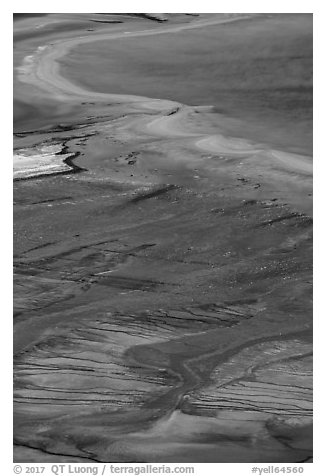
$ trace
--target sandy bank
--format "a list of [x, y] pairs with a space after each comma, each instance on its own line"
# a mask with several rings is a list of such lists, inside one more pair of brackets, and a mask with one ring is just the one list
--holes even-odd
[[[63, 115], [48, 117], [38, 125], [16, 131], [16, 171], [27, 174], [62, 166], [63, 152], [79, 153], [78, 164], [85, 168], [81, 174], [53, 176], [43, 180], [15, 182], [15, 404], [15, 425], [16, 461], [75, 461], [79, 459], [108, 462], [211, 462], [302, 462], [311, 457], [311, 275], [312, 219], [305, 209], [310, 207], [311, 172], [304, 157], [279, 153], [267, 145], [233, 137], [231, 127], [226, 134], [223, 115], [216, 114], [212, 122], [210, 107], [189, 107], [178, 102], [125, 94], [117, 95], [89, 91], [66, 77], [58, 62], [74, 45], [101, 37], [110, 40], [119, 36], [101, 31], [86, 39], [43, 36], [43, 47], [36, 50], [37, 41], [17, 76], [22, 98], [31, 103], [30, 91], [42, 97], [45, 115], [51, 99], [67, 110]], [[129, 43], [143, 32], [149, 42], [155, 35], [193, 25], [164, 24], [147, 31], [131, 32]]]
[[72, 154], [62, 154], [62, 145], [51, 145], [47, 146], [45, 145], [39, 148], [23, 149], [17, 150], [13, 157], [13, 176], [14, 180], [19, 180], [48, 175], [67, 172], [71, 170], [71, 167], [65, 163], [65, 159], [69, 158]]

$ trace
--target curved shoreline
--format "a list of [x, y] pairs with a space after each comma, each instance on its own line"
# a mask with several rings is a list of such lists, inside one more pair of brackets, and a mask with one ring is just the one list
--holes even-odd
[[[251, 348], [261, 366], [273, 363], [273, 354], [254, 348], [256, 344], [287, 342], [294, 338], [304, 341], [310, 337], [309, 313], [298, 297], [306, 292], [305, 255], [295, 249], [299, 239], [306, 240], [305, 230], [299, 229], [300, 219], [287, 226], [288, 220], [297, 217], [282, 211], [283, 198], [276, 183], [278, 179], [297, 183], [301, 193], [311, 172], [309, 160], [301, 156], [268, 149], [264, 145], [222, 135], [205, 133], [205, 107], [193, 107], [172, 101], [135, 96], [94, 93], [83, 89], [62, 76], [58, 60], [83, 38], [59, 41], [49, 47], [42, 47], [20, 72], [21, 80], [54, 95], [57, 100], [75, 105], [87, 98], [99, 102], [88, 109], [94, 114], [97, 106], [110, 100], [123, 111], [122, 120], [111, 126], [107, 118], [101, 131], [98, 114], [92, 124], [104, 137], [105, 154], [111, 143], [113, 150], [93, 173], [95, 185], [114, 171], [116, 160], [133, 162], [126, 175], [149, 157], [146, 171], [170, 160], [172, 173], [179, 162], [186, 164], [179, 174], [191, 169], [192, 178], [199, 179], [196, 167], [203, 167], [211, 181], [203, 181], [200, 190], [192, 198], [186, 187], [165, 201], [155, 201], [157, 194], [149, 192], [144, 202], [136, 195], [123, 193], [116, 202], [104, 182], [102, 191], [87, 190], [87, 177], [69, 181], [74, 204], [65, 217], [66, 205], [40, 215], [44, 221], [34, 242], [39, 246], [39, 236], [47, 226], [59, 220], [62, 229], [57, 242], [43, 252], [24, 256], [27, 268], [39, 265], [40, 280], [44, 269], [56, 280], [73, 279], [80, 292], [91, 291], [83, 298], [75, 296], [70, 304], [50, 303], [45, 313], [42, 307], [26, 317], [21, 328], [37, 331], [19, 356], [18, 373], [23, 389], [17, 399], [17, 442], [54, 454], [79, 457], [88, 456], [95, 461], [145, 459], [156, 458], [160, 451], [180, 457], [185, 450], [190, 460], [232, 458], [256, 458], [256, 453], [267, 462], [280, 456], [294, 462], [310, 456], [306, 447], [284, 446], [267, 430], [269, 395], [257, 408], [256, 429], [252, 430], [250, 415], [239, 425], [242, 392], [232, 388], [240, 402], [231, 407], [235, 414], [223, 419], [223, 406], [230, 400], [212, 393], [215, 415], [204, 405], [201, 413], [199, 393], [213, 382], [212, 374], [217, 368], [216, 387], [226, 386], [220, 369], [238, 356], [246, 367], [229, 367], [229, 374], [235, 382], [243, 369], [243, 380], [252, 370]], [[117, 278], [138, 276], [142, 282], [162, 267], [163, 290], [150, 297], [139, 284], [113, 291], [112, 283], [96, 280], [101, 273], [118, 272]], [[271, 377], [276, 393], [276, 415], [288, 406], [283, 394], [287, 389]], [[97, 139], [78, 149], [78, 142], [67, 142], [72, 151], [82, 150], [93, 160], [92, 146], [97, 147]], [[57, 359], [55, 373], [51, 365], [40, 375], [35, 366], [49, 357]], [[169, 425], [177, 412], [183, 413], [174, 440]], [[135, 403], [125, 397], [129, 389], [125, 382], [140, 392]], [[157, 372], [148, 373], [150, 383], [163, 383], [161, 388], [146, 386], [146, 367]], [[37, 410], [26, 420], [26, 414], [41, 401], [45, 412]], [[178, 287], [175, 294], [169, 294], [170, 276]], [[247, 301], [240, 300], [248, 293], [256, 307], [246, 307]], [[288, 228], [275, 230], [274, 224], [283, 221]], [[268, 442], [260, 446], [260, 434], [268, 435]], [[199, 404], [186, 408], [191, 395]], [[239, 243], [235, 233], [243, 229], [243, 242]], [[27, 386], [26, 370], [31, 373], [32, 385]], [[81, 364], [86, 377], [76, 377]], [[283, 356], [287, 360], [293, 351], [285, 349]], [[54, 180], [60, 192], [68, 190]], [[83, 195], [92, 205], [83, 207]], [[299, 360], [307, 354], [295, 350]], [[43, 184], [45, 197], [49, 198], [47, 185]], [[157, 224], [160, 219], [167, 220], [160, 229]], [[153, 254], [142, 253], [154, 245]], [[194, 301], [205, 305], [193, 309]], [[37, 282], [30, 295], [37, 295]], [[263, 187], [273, 178], [273, 187]], [[91, 182], [91, 163], [87, 162]], [[165, 188], [175, 192], [174, 184]], [[158, 155], [150, 162], [150, 153]], [[192, 119], [194, 110], [199, 123]], [[115, 150], [114, 141], [121, 142]], [[238, 169], [242, 159], [245, 167]]]
[[[254, 153], [263, 153], [269, 160], [277, 162], [278, 166], [300, 173], [311, 175], [313, 170], [311, 158], [270, 148], [262, 143], [254, 148], [251, 141], [241, 140], [243, 148], [239, 148], [236, 142], [240, 140], [234, 137], [228, 138], [217, 135], [187, 132], [182, 126], [186, 121], [187, 115], [195, 110], [199, 111], [201, 107], [194, 107], [182, 104], [176, 101], [161, 99], [156, 99], [140, 96], [92, 92], [73, 83], [60, 74], [60, 65], [58, 61], [74, 47], [80, 44], [125, 37], [125, 32], [113, 34], [101, 34], [90, 37], [82, 37], [55, 42], [50, 46], [39, 47], [35, 55], [27, 57], [27, 66], [19, 68], [19, 81], [33, 84], [52, 93], [57, 99], [62, 101], [68, 96], [71, 102], [72, 96], [76, 99], [86, 98], [94, 100], [105, 101], [109, 100], [115, 103], [122, 103], [133, 107], [137, 106], [144, 110], [155, 110], [165, 114], [164, 117], [159, 117], [148, 121], [142, 131], [155, 135], [173, 137], [187, 137], [193, 139], [193, 145], [200, 150], [213, 153], [227, 153], [238, 156]], [[137, 36], [146, 36], [169, 33], [192, 28], [200, 28], [207, 25], [227, 23], [251, 18], [251, 16], [241, 16], [229, 19], [203, 20], [172, 27], [132, 32], [128, 32], [128, 39]]]

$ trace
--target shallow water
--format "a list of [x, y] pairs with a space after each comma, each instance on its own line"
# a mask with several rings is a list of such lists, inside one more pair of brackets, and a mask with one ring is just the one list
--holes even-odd
[[149, 42], [147, 37], [122, 38], [85, 44], [74, 49], [62, 62], [65, 74], [71, 79], [94, 91], [139, 95], [176, 100], [189, 105], [213, 105], [219, 113], [244, 121], [236, 134], [261, 142], [266, 142], [285, 150], [312, 155], [312, 14], [273, 14], [227, 24], [152, 36]]
[[[302, 462], [311, 460], [311, 292], [312, 238], [310, 161], [284, 153], [263, 152], [246, 140], [251, 137], [302, 151], [308, 146], [303, 133], [311, 134], [310, 112], [299, 87], [312, 88], [304, 74], [307, 54], [302, 51], [295, 74], [292, 59], [273, 72], [270, 38], [265, 53], [266, 75], [254, 66], [257, 53], [263, 56], [263, 28], [279, 29], [275, 44], [286, 45], [284, 57], [291, 58], [291, 47], [279, 33], [287, 23], [286, 37], [304, 38], [306, 21], [302, 15], [264, 19], [172, 34], [110, 41], [86, 46], [64, 58], [69, 76], [75, 68], [74, 81], [89, 81], [89, 89], [114, 90], [108, 76], [129, 95], [137, 85], [144, 95], [162, 97], [166, 94], [190, 104], [214, 104], [213, 108], [178, 108], [163, 101], [117, 102], [121, 98], [78, 91], [51, 68], [54, 56], [43, 55], [28, 83], [15, 78], [18, 131], [14, 139], [15, 151], [25, 162], [48, 147], [61, 148], [60, 158], [73, 153], [81, 170], [45, 177], [36, 176], [14, 182], [15, 218], [15, 462], [63, 461], [140, 462]], [[40, 46], [76, 36], [76, 31], [54, 33], [54, 23], [47, 32], [16, 44], [15, 66]], [[276, 89], [285, 85], [298, 92], [293, 108], [275, 100]], [[270, 94], [246, 94], [254, 84], [263, 78]], [[121, 62], [121, 70], [113, 70], [110, 57]], [[31, 21], [37, 30], [43, 19]], [[178, 52], [171, 48], [178, 37]], [[215, 48], [222, 62], [215, 61]], [[214, 94], [214, 73], [218, 87]], [[247, 138], [235, 140], [225, 136]]]

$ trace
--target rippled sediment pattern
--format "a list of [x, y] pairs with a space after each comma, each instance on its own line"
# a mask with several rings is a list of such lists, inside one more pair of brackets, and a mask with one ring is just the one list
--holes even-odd
[[[71, 49], [96, 39], [111, 42], [128, 34], [131, 39], [178, 34], [238, 19], [233, 16], [178, 16], [133, 18], [104, 15], [56, 15], [18, 20], [15, 80], [17, 101], [38, 112], [33, 117], [19, 116], [15, 129], [15, 149], [42, 161], [47, 177], [35, 172], [14, 183], [15, 241], [15, 358], [15, 460], [39, 462], [95, 461], [112, 462], [297, 462], [312, 461], [312, 391], [311, 294], [312, 250], [312, 158], [233, 136], [224, 132], [225, 116], [215, 113], [212, 124], [210, 106], [191, 107], [174, 101], [88, 91], [68, 80], [58, 62], [73, 63]], [[51, 150], [64, 169], [49, 171], [48, 156], [40, 159], [35, 152]]]

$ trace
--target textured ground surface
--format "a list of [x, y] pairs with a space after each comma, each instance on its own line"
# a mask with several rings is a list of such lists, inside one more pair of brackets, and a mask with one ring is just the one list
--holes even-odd
[[[225, 118], [208, 107], [191, 107], [165, 98], [161, 100], [141, 96], [115, 95], [95, 87], [93, 91], [63, 75], [70, 62], [70, 76], [75, 70], [75, 57], [84, 43], [86, 59], [93, 38], [114, 43], [127, 34], [137, 41], [199, 31], [235, 17], [178, 15], [156, 19], [94, 14], [91, 18], [86, 15], [52, 15], [15, 20], [15, 86], [16, 114], [14, 143], [16, 156], [34, 156], [35, 173], [17, 175], [14, 183], [15, 261], [15, 460], [42, 462], [70, 461], [151, 462], [309, 462], [312, 455], [312, 345], [311, 341], [312, 233], [312, 160], [306, 149], [300, 154], [232, 137], [230, 127], [241, 123], [229, 119], [225, 135]], [[51, 150], [60, 169], [43, 171], [48, 158], [38, 156]], [[94, 68], [93, 81], [100, 77]]]

